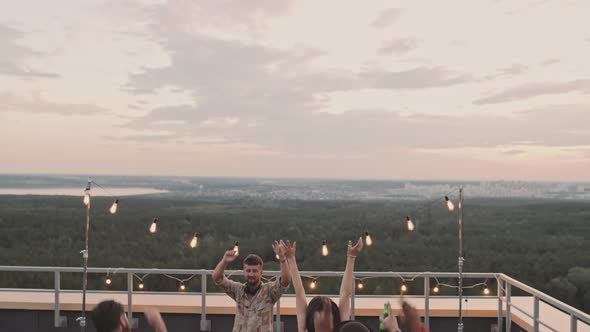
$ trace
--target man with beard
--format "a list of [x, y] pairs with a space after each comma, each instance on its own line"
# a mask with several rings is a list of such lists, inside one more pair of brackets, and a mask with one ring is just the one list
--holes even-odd
[[263, 262], [260, 256], [251, 254], [246, 257], [243, 262], [243, 271], [246, 282], [243, 284], [228, 279], [224, 274], [226, 267], [238, 257], [238, 253], [233, 250], [226, 251], [222, 259], [217, 265], [212, 276], [215, 283], [223, 288], [226, 294], [236, 301], [236, 314], [234, 322], [233, 332], [273, 332], [272, 319], [273, 306], [279, 299], [283, 293], [287, 291], [290, 283], [290, 276], [287, 265], [284, 251], [279, 249], [279, 244], [275, 241], [273, 247], [279, 259], [280, 265], [281, 275], [273, 281], [262, 283], [263, 267]]
[[[97, 332], [131, 332], [131, 326], [124, 311], [123, 305], [113, 300], [107, 300], [99, 303], [92, 311], [91, 318]], [[156, 332], [168, 332], [160, 314], [156, 310], [150, 309], [146, 309], [144, 312], [144, 317]]]

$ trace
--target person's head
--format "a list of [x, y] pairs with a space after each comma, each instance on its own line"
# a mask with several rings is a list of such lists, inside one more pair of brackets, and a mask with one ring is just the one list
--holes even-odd
[[372, 332], [372, 330], [362, 323], [358, 321], [352, 320], [348, 320], [350, 321], [344, 321], [339, 324], [334, 328], [334, 332]]
[[107, 300], [99, 303], [92, 311], [91, 318], [95, 327], [98, 332], [109, 332], [130, 331], [130, 324], [125, 314], [123, 305], [113, 300]]
[[263, 272], [263, 267], [262, 269], [263, 263], [262, 259], [259, 255], [250, 254], [244, 259], [243, 264], [244, 278], [245, 276], [247, 286], [253, 288], [251, 287], [256, 287], [260, 284]]
[[[305, 324], [308, 332], [316, 332], [316, 324], [321, 324], [325, 326], [329, 326], [329, 332], [341, 321], [338, 306], [330, 298], [323, 296], [315, 296], [310, 302], [307, 307]], [[327, 321], [319, 322], [322, 320], [329, 320]], [[325, 314], [327, 311], [328, 315]]]

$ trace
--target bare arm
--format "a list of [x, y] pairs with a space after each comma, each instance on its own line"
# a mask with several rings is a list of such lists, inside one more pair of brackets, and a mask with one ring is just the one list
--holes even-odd
[[153, 309], [146, 309], [145, 313], [144, 311], [144, 316], [150, 325], [154, 328], [155, 332], [167, 332], [167, 329], [159, 312]]
[[281, 286], [286, 287], [290, 285], [291, 279], [291, 275], [286, 258], [286, 252], [287, 248], [285, 243], [281, 241], [281, 243], [274, 241], [273, 248], [276, 254], [279, 258], [280, 267], [281, 275]]
[[298, 326], [298, 331], [302, 332], [306, 331], [305, 326], [306, 318], [307, 302], [306, 297], [305, 290], [302, 283], [295, 256], [296, 248], [296, 242], [291, 246], [288, 240], [286, 246], [287, 250], [286, 253], [287, 265], [289, 269], [291, 275], [292, 281], [296, 296], [296, 311]]
[[349, 241], [347, 253], [346, 267], [344, 273], [340, 290], [339, 306], [340, 316], [342, 320], [350, 320], [350, 300], [353, 284], [353, 276], [355, 260], [358, 255], [361, 251], [363, 246], [362, 238], [359, 239], [353, 248], [351, 241]]
[[217, 285], [223, 281], [224, 272], [228, 264], [235, 260], [237, 257], [236, 253], [232, 250], [227, 250], [229, 251], [226, 251], [223, 257], [219, 263], [217, 265], [214, 270], [212, 274], [212, 278]]

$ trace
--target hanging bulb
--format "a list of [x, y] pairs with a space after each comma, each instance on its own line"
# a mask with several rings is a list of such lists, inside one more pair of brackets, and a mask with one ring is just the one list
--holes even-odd
[[312, 290], [316, 289], [317, 285], [317, 284], [316, 280], [313, 280], [311, 281], [309, 286], [311, 290]]
[[490, 290], [486, 284], [484, 287], [483, 294], [486, 295], [490, 295]]
[[455, 207], [453, 203], [448, 197], [449, 196], [445, 196], [445, 199], [447, 206], [449, 210], [450, 211], [454, 211]]
[[239, 254], [239, 241], [235, 241], [234, 247], [233, 250], [236, 256], [240, 255]]
[[328, 256], [329, 252], [327, 245], [327, 241], [323, 239], [321, 252], [322, 256]]
[[90, 202], [90, 193], [89, 191], [85, 191], [84, 195], [83, 202], [85, 206], [89, 206]]
[[357, 285], [357, 289], [359, 290], [363, 290], [364, 288], [364, 284], [362, 280], [359, 280], [358, 284]]
[[179, 288], [180, 291], [185, 291], [186, 289], [186, 284], [185, 286], [184, 282], [181, 282]]
[[150, 233], [155, 233], [157, 230], [157, 226], [158, 218], [154, 218], [152, 223], [149, 229]]
[[406, 282], [402, 283], [401, 288], [400, 288], [402, 293], [408, 292], [406, 291], [408, 290], [406, 284], [404, 283]]
[[105, 280], [105, 284], [107, 285], [111, 285], [112, 281], [110, 277], [110, 276], [107, 275], [106, 279]]
[[141, 290], [145, 289], [144, 288], [144, 284], [141, 280], [139, 284], [138, 283], [138, 288]]
[[372, 239], [368, 231], [366, 231], [365, 234], [365, 241], [367, 246], [371, 246], [373, 243]]
[[440, 290], [438, 283], [433, 289], [433, 293], [438, 294]]
[[109, 210], [111, 214], [115, 214], [117, 211], [119, 199], [115, 199], [114, 203], [111, 206]]
[[415, 229], [415, 225], [414, 223], [408, 215], [406, 218], [406, 222], [408, 231], [414, 231]]
[[190, 246], [191, 248], [195, 248], [197, 246], [198, 242], [198, 233], [196, 232], [193, 237], [191, 241], [190, 242]]
[[280, 258], [278, 254], [275, 255], [275, 256], [277, 260], [280, 260]]

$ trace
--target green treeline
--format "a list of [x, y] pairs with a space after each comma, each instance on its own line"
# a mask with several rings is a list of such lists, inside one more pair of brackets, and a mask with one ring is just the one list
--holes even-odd
[[[213, 269], [225, 250], [233, 246], [234, 241], [239, 240], [242, 258], [247, 253], [258, 253], [265, 261], [265, 270], [278, 270], [271, 246], [273, 239], [297, 240], [299, 269], [314, 271], [343, 271], [347, 241], [356, 239], [368, 229], [375, 243], [365, 249], [357, 261], [356, 271], [421, 271], [450, 272], [456, 271], [458, 247], [457, 232], [457, 213], [450, 214], [441, 202], [428, 209], [421, 202], [299, 201], [267, 201], [247, 199], [223, 199], [156, 197], [128, 197], [121, 200], [118, 214], [109, 215], [107, 209], [112, 201], [95, 197], [92, 204], [89, 254], [89, 267], [112, 267], [113, 289], [126, 289], [126, 276], [116, 274], [116, 267], [151, 268]], [[465, 201], [464, 224], [465, 270], [469, 272], [502, 272], [590, 313], [590, 209], [588, 202], [537, 200], [472, 200]], [[61, 196], [0, 196], [0, 265], [83, 266], [80, 250], [84, 247], [85, 209], [80, 198]], [[53, 276], [47, 273], [14, 273], [0, 272], [0, 287], [53, 288]], [[399, 294], [399, 280], [365, 280], [364, 294]], [[149, 276], [144, 279], [147, 290], [177, 291], [178, 281], [161, 276]], [[81, 274], [62, 274], [63, 289], [81, 289]], [[319, 293], [337, 293], [340, 280], [320, 278]], [[104, 289], [104, 275], [90, 275], [90, 289]], [[417, 231], [410, 233], [404, 230], [403, 221], [409, 213], [417, 223]], [[422, 279], [407, 283], [411, 293], [420, 294], [423, 290]], [[202, 235], [198, 248], [192, 249], [187, 245], [195, 231]], [[150, 235], [148, 229], [154, 216], [159, 218], [159, 232]], [[320, 255], [321, 242], [325, 239], [329, 244], [330, 254], [327, 258]], [[189, 284], [189, 289], [198, 291], [200, 284], [196, 276]], [[467, 291], [468, 295], [481, 295], [480, 288]], [[488, 286], [495, 292], [495, 280], [488, 280]], [[443, 289], [442, 294], [455, 294], [454, 289]], [[466, 280], [467, 285], [485, 281], [481, 280]], [[240, 263], [235, 263], [230, 269], [241, 269]], [[456, 280], [438, 280], [442, 282], [454, 284]], [[216, 289], [209, 281], [210, 290]]]

